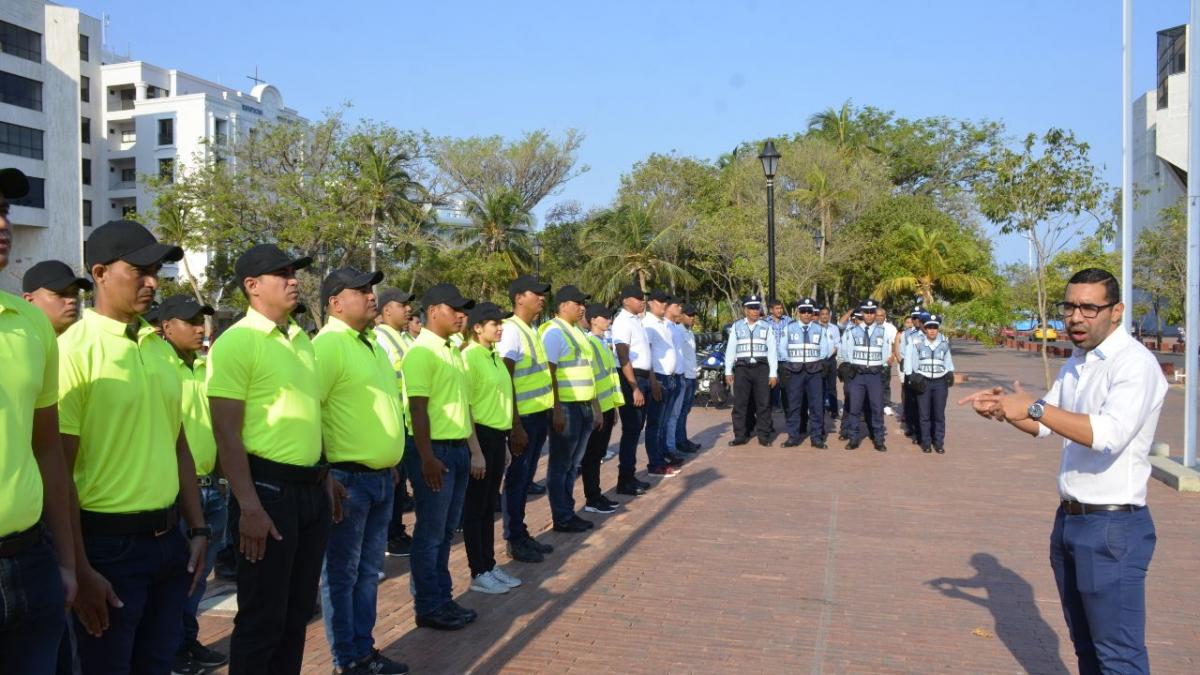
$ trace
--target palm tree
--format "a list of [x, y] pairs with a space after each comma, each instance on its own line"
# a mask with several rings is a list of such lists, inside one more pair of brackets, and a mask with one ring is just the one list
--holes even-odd
[[794, 195], [800, 202], [817, 213], [821, 236], [819, 255], [820, 263], [824, 263], [826, 247], [832, 234], [833, 223], [841, 213], [845, 204], [853, 195], [849, 190], [841, 189], [830, 180], [828, 174], [814, 163], [804, 175], [804, 180], [808, 187], [795, 190]]
[[472, 224], [459, 228], [454, 234], [455, 243], [465, 246], [469, 251], [490, 256], [500, 254], [505, 258], [514, 276], [528, 268], [531, 259], [528, 249], [533, 221], [532, 217], [524, 208], [520, 197], [514, 190], [502, 189], [484, 195], [482, 199], [472, 200], [466, 204], [466, 213]]
[[878, 153], [879, 149], [872, 146], [865, 130], [856, 118], [850, 100], [846, 100], [839, 109], [830, 108], [810, 116], [808, 120], [808, 129], [809, 135], [823, 140], [835, 146], [839, 153], [848, 159], [865, 151]]
[[644, 291], [651, 280], [665, 281], [671, 284], [689, 285], [695, 283], [694, 278], [683, 268], [670, 261], [671, 254], [666, 244], [674, 228], [669, 226], [659, 230], [655, 227], [655, 204], [648, 206], [626, 205], [599, 215], [584, 229], [582, 249], [591, 257], [584, 269], [585, 274], [596, 281], [600, 288], [596, 295], [604, 302], [615, 299], [623, 285], [633, 279]]
[[352, 163], [358, 179], [355, 191], [367, 214], [367, 224], [370, 230], [370, 270], [377, 270], [377, 253], [380, 226], [385, 222], [398, 223], [424, 219], [425, 215], [418, 203], [427, 194], [425, 189], [406, 169], [413, 159], [406, 152], [385, 148], [381, 149], [370, 143], [362, 148], [361, 155], [353, 159]]
[[977, 295], [991, 292], [992, 286], [989, 281], [979, 276], [952, 271], [947, 243], [939, 232], [927, 232], [923, 227], [905, 223], [902, 227], [902, 235], [909, 244], [898, 259], [909, 273], [880, 282], [874, 289], [874, 294], [882, 298], [919, 293], [927, 306], [933, 303], [935, 289], [941, 292], [966, 293]]

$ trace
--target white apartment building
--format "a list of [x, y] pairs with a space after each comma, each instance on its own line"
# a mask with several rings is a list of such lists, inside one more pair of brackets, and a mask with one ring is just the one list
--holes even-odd
[[1186, 25], [1157, 32], [1157, 88], [1136, 99], [1133, 105], [1133, 178], [1135, 197], [1132, 221], [1135, 239], [1143, 228], [1160, 220], [1162, 209], [1178, 204], [1186, 193], [1188, 158], [1188, 84], [1186, 72], [1186, 54], [1187, 32]]
[[94, 223], [96, 204], [103, 200], [103, 188], [97, 184], [99, 147], [104, 143], [99, 128], [103, 113], [100, 102], [101, 22], [74, 9], [38, 0], [3, 0], [0, 4], [0, 167], [17, 167], [30, 178], [31, 193], [11, 207], [9, 216], [14, 228], [14, 243], [9, 266], [0, 275], [0, 289], [18, 290], [21, 276], [28, 267], [41, 260], [59, 259], [82, 271], [82, 248], [85, 227]]

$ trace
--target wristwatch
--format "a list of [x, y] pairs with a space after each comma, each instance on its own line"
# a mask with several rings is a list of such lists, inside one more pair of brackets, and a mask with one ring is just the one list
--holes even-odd
[[1044, 400], [1040, 399], [1030, 405], [1027, 410], [1027, 414], [1031, 420], [1038, 421], [1041, 419], [1044, 414]]
[[204, 527], [192, 528], [188, 528], [186, 531], [186, 535], [189, 540], [201, 536], [207, 539], [211, 540], [212, 536], [212, 528], [208, 526], [202, 526]]

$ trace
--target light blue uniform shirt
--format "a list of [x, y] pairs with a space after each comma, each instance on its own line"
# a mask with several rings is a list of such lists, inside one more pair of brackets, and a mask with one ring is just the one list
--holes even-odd
[[785, 326], [779, 345], [779, 360], [792, 363], [812, 363], [827, 359], [831, 354], [830, 340], [825, 329], [819, 323], [813, 322], [806, 324], [801, 321], [792, 321]]
[[731, 375], [738, 359], [751, 359], [760, 360], [765, 359], [769, 366], [769, 378], [777, 377], [778, 349], [775, 331], [763, 320], [757, 320], [752, 327], [744, 317], [731, 325], [725, 352], [725, 375]]
[[838, 355], [839, 362], [848, 362], [858, 366], [867, 367], [883, 366], [891, 352], [891, 345], [886, 344], [885, 332], [882, 326], [873, 325], [867, 326], [849, 326], [843, 335]]
[[942, 377], [948, 372], [954, 372], [954, 367], [949, 342], [940, 332], [933, 342], [924, 337], [918, 342], [911, 342], [906, 345], [903, 368], [905, 375], [917, 373], [930, 378]]

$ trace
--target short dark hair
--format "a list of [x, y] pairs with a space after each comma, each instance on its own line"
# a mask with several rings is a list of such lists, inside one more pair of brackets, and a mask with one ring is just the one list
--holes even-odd
[[770, 308], [774, 309], [773, 308], [778, 306], [781, 307], [785, 306], [784, 302], [780, 300], [772, 300], [770, 303]]
[[1106, 295], [1105, 301], [1109, 303], [1116, 303], [1120, 301], [1121, 294], [1119, 282], [1111, 272], [1100, 268], [1087, 268], [1077, 272], [1069, 279], [1068, 284], [1104, 284]]

